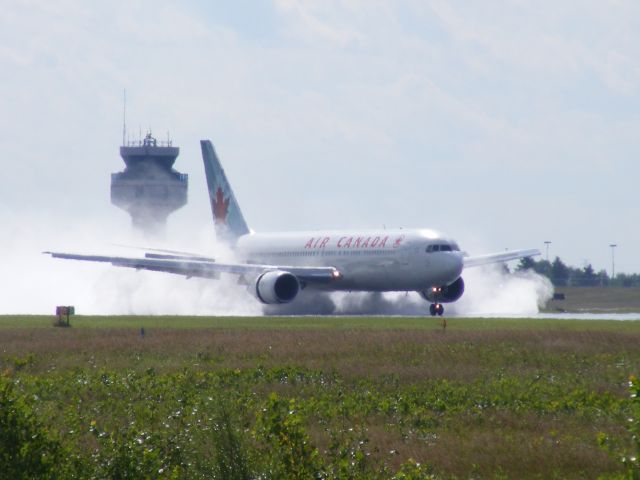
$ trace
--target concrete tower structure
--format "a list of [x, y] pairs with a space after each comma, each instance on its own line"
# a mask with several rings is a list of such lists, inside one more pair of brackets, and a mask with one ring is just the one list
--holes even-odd
[[180, 149], [173, 146], [171, 141], [159, 142], [149, 132], [142, 141], [129, 143], [120, 147], [120, 154], [126, 165], [125, 171], [111, 174], [111, 203], [129, 212], [134, 227], [146, 234], [156, 234], [163, 232], [169, 214], [187, 204], [188, 175], [179, 172], [172, 168]]

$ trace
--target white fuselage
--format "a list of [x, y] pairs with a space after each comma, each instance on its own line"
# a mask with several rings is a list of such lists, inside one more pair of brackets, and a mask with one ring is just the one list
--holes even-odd
[[449, 285], [459, 277], [463, 268], [463, 255], [455, 242], [431, 230], [401, 230], [300, 232], [244, 235], [238, 239], [236, 250], [240, 258], [248, 263], [277, 265], [283, 270], [288, 266], [330, 266], [336, 268], [342, 276], [340, 280], [326, 284], [314, 285], [314, 287], [334, 290], [395, 291], [421, 291], [431, 287]]

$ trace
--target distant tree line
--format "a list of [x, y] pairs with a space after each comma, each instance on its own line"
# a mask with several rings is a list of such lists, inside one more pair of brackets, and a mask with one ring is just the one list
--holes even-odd
[[546, 260], [535, 260], [531, 257], [521, 259], [517, 271], [532, 270], [549, 278], [553, 285], [557, 287], [569, 286], [590, 287], [612, 286], [617, 287], [640, 287], [640, 274], [629, 274], [619, 273], [612, 279], [604, 269], [596, 272], [591, 264], [588, 264], [582, 268], [576, 268], [567, 265], [557, 256], [552, 263]]

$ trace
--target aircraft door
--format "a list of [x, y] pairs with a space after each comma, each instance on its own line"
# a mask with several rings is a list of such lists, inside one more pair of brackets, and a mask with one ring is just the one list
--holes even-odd
[[410, 264], [411, 258], [415, 253], [415, 248], [408, 245], [403, 245], [398, 253], [399, 257], [399, 261], [402, 266], [406, 266]]

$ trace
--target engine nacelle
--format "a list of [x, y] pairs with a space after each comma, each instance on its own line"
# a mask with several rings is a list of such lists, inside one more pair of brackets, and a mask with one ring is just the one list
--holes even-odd
[[464, 292], [464, 280], [460, 277], [450, 285], [438, 287], [433, 287], [420, 292], [421, 296], [428, 301], [434, 303], [445, 303], [454, 302], [462, 296]]
[[257, 297], [262, 303], [269, 304], [282, 304], [292, 302], [300, 291], [300, 284], [296, 276], [289, 272], [278, 270], [265, 272], [257, 278], [255, 286], [255, 293]]

